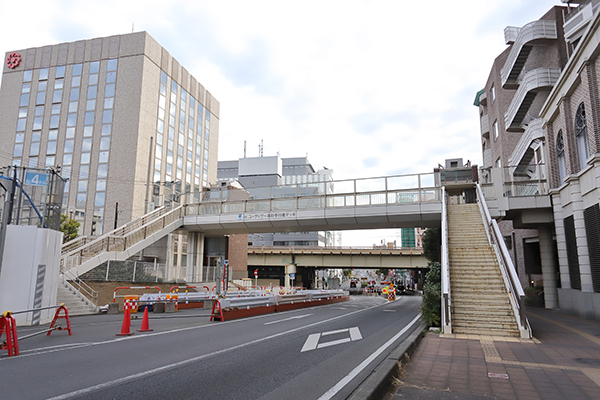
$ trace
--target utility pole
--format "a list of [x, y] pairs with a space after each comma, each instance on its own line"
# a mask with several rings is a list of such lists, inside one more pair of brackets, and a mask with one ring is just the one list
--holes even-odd
[[10, 189], [9, 193], [6, 194], [5, 202], [0, 225], [0, 276], [1, 274], [3, 255], [5, 246], [6, 234], [7, 226], [11, 223], [13, 206], [14, 204], [14, 197], [16, 185], [17, 177], [17, 168], [15, 165], [14, 169], [13, 178]]

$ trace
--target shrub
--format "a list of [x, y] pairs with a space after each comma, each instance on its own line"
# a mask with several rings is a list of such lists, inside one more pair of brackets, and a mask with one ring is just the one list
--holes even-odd
[[429, 270], [425, 276], [425, 281], [421, 307], [422, 316], [429, 325], [439, 327], [441, 319], [441, 264], [438, 262], [429, 262], [428, 264]]

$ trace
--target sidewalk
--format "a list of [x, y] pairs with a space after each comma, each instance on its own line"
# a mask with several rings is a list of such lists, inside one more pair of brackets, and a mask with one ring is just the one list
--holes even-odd
[[409, 399], [413, 400], [438, 399], [472, 400], [477, 399], [600, 399], [600, 322], [541, 308], [528, 307], [527, 314], [532, 328], [534, 339], [530, 340], [484, 336], [458, 335], [446, 336], [430, 332], [424, 337], [400, 379], [403, 383], [389, 399]]

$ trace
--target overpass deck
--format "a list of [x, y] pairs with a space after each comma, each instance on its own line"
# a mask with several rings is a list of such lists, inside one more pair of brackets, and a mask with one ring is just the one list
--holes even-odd
[[182, 223], [184, 230], [202, 232], [206, 235], [219, 235], [233, 233], [248, 233], [372, 229], [410, 227], [439, 227], [441, 218], [441, 190], [435, 173], [410, 175], [276, 186], [261, 188], [221, 187], [211, 188], [202, 194], [202, 202], [195, 204], [186, 204]]
[[398, 248], [394, 249], [380, 248], [307, 247], [306, 247], [248, 247], [248, 265], [257, 266], [282, 266], [292, 263], [299, 266], [326, 268], [358, 268], [362, 269], [401, 268], [425, 268], [428, 260], [424, 257], [422, 249], [414, 248]]

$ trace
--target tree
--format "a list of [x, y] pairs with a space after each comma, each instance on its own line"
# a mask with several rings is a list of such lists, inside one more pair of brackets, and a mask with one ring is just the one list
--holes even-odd
[[64, 234], [63, 239], [63, 243], [66, 243], [78, 237], [79, 236], [78, 231], [80, 226], [80, 222], [70, 219], [66, 214], [61, 214], [61, 221], [59, 229]]
[[428, 228], [423, 234], [422, 238], [423, 252], [428, 261], [433, 262], [441, 262], [441, 229], [437, 228]]
[[428, 324], [432, 326], [440, 326], [441, 316], [441, 264], [438, 262], [430, 262], [428, 264], [429, 270], [425, 276], [425, 281], [422, 299], [421, 309], [423, 317]]

